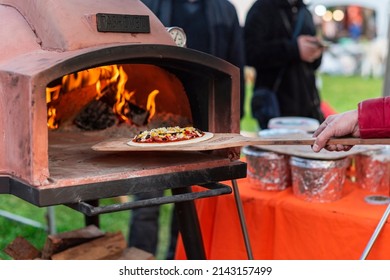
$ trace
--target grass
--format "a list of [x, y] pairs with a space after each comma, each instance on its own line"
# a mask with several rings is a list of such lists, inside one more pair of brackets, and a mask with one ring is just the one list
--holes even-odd
[[373, 98], [382, 96], [383, 83], [383, 79], [375, 78], [363, 78], [354, 76], [348, 77], [322, 75], [320, 77], [322, 85], [321, 94], [322, 99], [327, 102], [338, 112], [342, 112], [354, 109], [356, 109], [358, 102], [368, 98]]
[[[320, 78], [322, 86], [321, 89], [321, 96], [323, 100], [327, 102], [338, 112], [342, 112], [356, 108], [357, 103], [367, 98], [377, 97], [382, 95], [382, 79], [364, 79], [360, 77], [343, 77], [322, 75]], [[4, 248], [18, 236], [22, 236], [39, 249], [42, 249], [47, 233], [45, 230], [20, 223], [0, 216], [0, 259], [10, 259], [8, 255], [3, 252]], [[5, 194], [0, 196], [0, 209], [24, 217], [35, 220], [44, 225], [46, 225], [47, 208], [39, 208], [11, 195]], [[56, 228], [57, 232], [63, 232], [84, 227], [84, 216], [81, 214], [65, 206], [53, 206], [55, 214]], [[123, 211], [114, 213], [100, 215], [101, 230], [108, 232], [122, 231], [126, 238], [129, 231], [128, 227], [131, 211]], [[160, 241], [157, 254], [157, 259], [163, 259], [166, 252], [169, 238], [169, 232], [170, 214], [172, 210], [172, 205], [163, 205], [161, 208], [160, 223], [161, 227], [160, 234]], [[252, 88], [248, 85], [245, 106], [246, 112], [241, 122], [241, 126], [242, 130], [255, 132], [259, 130], [256, 121], [250, 116], [250, 100]], [[117, 203], [114, 199], [105, 199], [101, 200], [101, 205]]]

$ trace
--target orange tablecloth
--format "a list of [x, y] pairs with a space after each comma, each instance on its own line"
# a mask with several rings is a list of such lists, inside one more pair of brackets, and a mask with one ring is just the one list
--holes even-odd
[[[363, 198], [371, 193], [359, 188], [357, 184], [347, 180], [344, 187], [344, 194], [341, 200], [330, 203], [314, 203], [301, 200], [294, 196], [291, 188], [278, 192], [259, 191], [253, 188], [246, 178], [238, 180], [238, 186], [245, 214], [254, 259], [292, 259], [296, 260], [307, 259], [319, 260], [324, 259], [332, 260], [351, 259], [359, 259], [386, 209], [386, 205], [373, 205], [365, 202]], [[247, 259], [247, 254], [233, 194], [196, 200], [196, 206], [200, 222], [207, 259], [221, 260], [228, 259]], [[390, 259], [390, 226], [387, 220], [367, 259]], [[176, 259], [186, 259], [182, 243], [179, 237]]]

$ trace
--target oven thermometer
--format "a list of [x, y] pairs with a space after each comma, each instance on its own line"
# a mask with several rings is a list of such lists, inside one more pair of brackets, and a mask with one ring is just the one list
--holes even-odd
[[175, 26], [176, 27], [171, 27], [167, 28], [168, 33], [169, 32], [177, 46], [181, 47], [185, 47], [186, 45], [186, 35], [183, 29]]

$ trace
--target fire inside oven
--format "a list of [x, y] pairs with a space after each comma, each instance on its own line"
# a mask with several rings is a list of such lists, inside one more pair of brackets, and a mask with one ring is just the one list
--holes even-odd
[[48, 120], [47, 124], [50, 131], [67, 131], [71, 130], [92, 131], [103, 131], [107, 135], [130, 137], [142, 130], [164, 126], [188, 126], [193, 124], [190, 105], [183, 85], [177, 77], [164, 69], [153, 65], [137, 64], [117, 64], [93, 68], [66, 75], [50, 84], [46, 89], [47, 110]]

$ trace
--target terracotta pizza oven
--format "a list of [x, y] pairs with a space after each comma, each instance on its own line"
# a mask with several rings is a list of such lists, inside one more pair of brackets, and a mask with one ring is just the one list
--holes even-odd
[[[239, 150], [234, 148], [204, 152], [98, 152], [91, 149], [93, 145], [109, 138], [120, 136], [131, 137], [141, 130], [162, 126], [179, 125], [191, 125], [205, 131], [216, 132], [239, 132], [239, 70], [231, 64], [212, 56], [183, 47], [176, 46], [167, 29], [143, 3], [137, 0], [72, 0], [62, 1], [40, 0], [31, 1], [19, 0], [0, 0], [0, 90], [0, 193], [13, 194], [38, 206], [77, 203], [156, 189], [171, 188], [175, 190], [193, 185], [208, 186], [207, 191], [217, 191], [220, 181], [246, 177], [246, 165], [238, 160]], [[93, 210], [85, 210], [91, 215]]]

